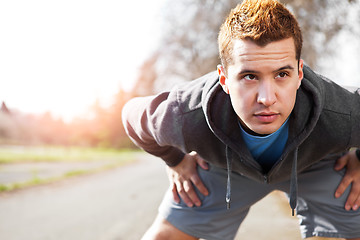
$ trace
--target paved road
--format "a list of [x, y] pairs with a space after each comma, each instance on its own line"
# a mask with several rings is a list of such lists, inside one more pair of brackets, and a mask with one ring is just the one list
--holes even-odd
[[36, 187], [8, 194], [0, 194], [0, 239], [13, 240], [63, 240], [100, 240], [122, 239], [127, 240], [138, 239], [152, 222], [163, 193], [168, 185], [163, 163], [155, 158], [142, 154], [139, 161], [133, 164], [90, 176], [80, 177], [49, 185]]
[[[0, 195], [0, 239], [13, 240], [121, 240], [135, 240], [139, 239], [152, 222], [163, 194], [168, 186], [168, 182], [164, 169], [164, 165], [160, 160], [145, 154], [140, 154], [138, 162], [122, 167], [94, 175], [65, 180], [59, 183], [31, 188], [26, 190]], [[236, 239], [274, 239], [278, 240], [285, 239], [300, 240], [297, 224], [297, 219], [290, 217], [290, 210], [286, 201], [280, 193], [273, 193], [255, 205], [239, 231]]]

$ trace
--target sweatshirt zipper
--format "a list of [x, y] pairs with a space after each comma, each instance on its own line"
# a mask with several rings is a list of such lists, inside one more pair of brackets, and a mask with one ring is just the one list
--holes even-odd
[[266, 173], [264, 176], [263, 174], [264, 182], [265, 183], [269, 184], [267, 183], [269, 183], [268, 176]]

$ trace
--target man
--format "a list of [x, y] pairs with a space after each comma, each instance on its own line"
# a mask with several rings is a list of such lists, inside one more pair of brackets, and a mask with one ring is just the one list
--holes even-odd
[[[331, 237], [353, 239], [360, 239], [360, 196], [359, 182], [360, 162], [353, 151], [341, 158], [350, 148], [360, 146], [360, 97], [358, 93], [351, 92], [316, 74], [304, 64], [301, 58], [302, 36], [296, 19], [284, 6], [274, 0], [262, 1], [246, 0], [229, 14], [219, 33], [219, 51], [222, 65], [218, 67], [218, 72], [208, 74], [199, 79], [155, 96], [134, 99], [127, 104], [123, 111], [124, 126], [132, 140], [146, 151], [163, 159], [169, 167], [172, 184], [159, 209], [159, 214], [153, 225], [145, 235], [143, 239], [233, 239], [241, 223], [253, 204], [274, 190], [281, 190], [289, 195], [291, 208], [299, 217], [303, 237]], [[336, 170], [347, 168], [347, 173], [333, 170], [338, 158]], [[353, 183], [350, 194], [349, 182]]]

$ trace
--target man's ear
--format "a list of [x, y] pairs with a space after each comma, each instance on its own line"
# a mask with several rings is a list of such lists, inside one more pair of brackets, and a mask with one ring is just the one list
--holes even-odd
[[298, 73], [298, 82], [299, 80], [298, 84], [298, 88], [300, 87], [301, 83], [302, 80], [304, 76], [303, 69], [303, 60], [301, 59], [299, 60]]
[[227, 80], [224, 69], [222, 65], [218, 65], [217, 67], [219, 78], [219, 82], [223, 89], [225, 93], [229, 94], [229, 90], [227, 84]]

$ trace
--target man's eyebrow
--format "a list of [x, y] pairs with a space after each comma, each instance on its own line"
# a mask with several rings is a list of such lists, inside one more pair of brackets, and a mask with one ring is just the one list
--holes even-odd
[[294, 67], [290, 65], [285, 65], [287, 66], [284, 66], [272, 72], [278, 72], [284, 70], [295, 70], [295, 68]]
[[[261, 72], [259, 71], [248, 69], [243, 69], [245, 70], [241, 70], [237, 75], [252, 74], [257, 74]], [[295, 70], [295, 68], [294, 67], [290, 65], [285, 65], [287, 66], [284, 66], [278, 69], [273, 71], [274, 72], [278, 72], [284, 70]]]
[[238, 73], [238, 75], [249, 74], [256, 74], [261, 72], [259, 71], [249, 69], [245, 69], [243, 70], [242, 71]]

